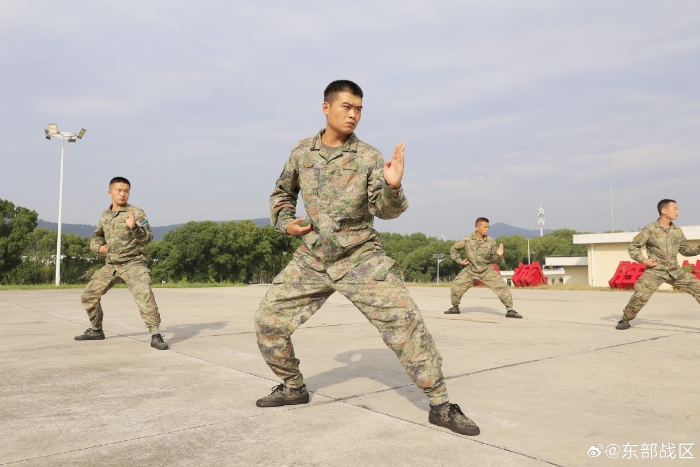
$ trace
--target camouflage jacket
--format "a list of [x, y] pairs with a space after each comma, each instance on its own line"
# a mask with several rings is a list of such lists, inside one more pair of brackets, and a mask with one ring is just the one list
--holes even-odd
[[[106, 264], [117, 267], [147, 261], [145, 247], [153, 238], [149, 223], [144, 211], [127, 203], [116, 212], [112, 210], [112, 206], [102, 213], [90, 245], [92, 251], [97, 252], [104, 244], [108, 245], [108, 250], [106, 256]], [[125, 219], [131, 208], [133, 208], [135, 217], [136, 231], [132, 232], [126, 224]]]
[[302, 244], [296, 252], [309, 267], [318, 271], [326, 271], [333, 280], [338, 280], [352, 268], [372, 256], [383, 254], [377, 232], [373, 228], [374, 216], [383, 219], [395, 219], [409, 207], [401, 188], [392, 191], [384, 181], [383, 170], [384, 161], [380, 151], [361, 141], [352, 133], [344, 145], [332, 154], [327, 154], [320, 137], [325, 130], [321, 130], [316, 136], [303, 140], [296, 145], [287, 161], [270, 198], [271, 225], [279, 232], [285, 234], [288, 224], [295, 219], [298, 194], [301, 193], [307, 215], [313, 230], [302, 237]]
[[497, 253], [498, 247], [495, 241], [492, 237], [486, 236], [482, 240], [478, 240], [475, 232], [456, 242], [451, 249], [450, 253], [453, 260], [458, 263], [465, 259], [469, 259], [469, 264], [465, 267], [469, 270], [475, 273], [482, 273], [492, 267], [493, 264], [497, 264], [501, 262], [501, 258]]
[[647, 267], [647, 271], [670, 275], [676, 279], [682, 272], [678, 260], [678, 254], [685, 256], [695, 256], [700, 254], [700, 245], [695, 247], [688, 245], [686, 238], [681, 228], [672, 223], [668, 230], [663, 228], [658, 220], [643, 228], [633, 240], [628, 250], [630, 256], [633, 260], [641, 263], [646, 259], [642, 253], [642, 248], [646, 247], [648, 258], [656, 260], [659, 264], [653, 268]]

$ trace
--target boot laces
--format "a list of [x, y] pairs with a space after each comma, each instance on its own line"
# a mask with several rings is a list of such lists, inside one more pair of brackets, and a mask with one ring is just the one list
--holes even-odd
[[283, 393], [286, 387], [283, 382], [282, 384], [277, 385], [272, 387], [271, 392], [272, 390], [272, 394], [277, 393]]
[[458, 404], [450, 404], [448, 411], [448, 416], [450, 419], [454, 419], [458, 414], [464, 415], [464, 414]]

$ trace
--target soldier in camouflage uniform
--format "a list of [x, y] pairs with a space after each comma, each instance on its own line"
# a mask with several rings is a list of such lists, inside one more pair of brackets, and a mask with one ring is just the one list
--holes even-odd
[[163, 341], [163, 336], [159, 333], [160, 317], [151, 286], [150, 272], [148, 268], [145, 247], [153, 238], [147, 218], [143, 210], [127, 203], [130, 193], [130, 182], [122, 177], [115, 177], [110, 182], [109, 193], [113, 203], [101, 216], [90, 244], [91, 251], [106, 255], [106, 264], [93, 274], [81, 297], [82, 303], [87, 312], [91, 325], [82, 335], [76, 336], [74, 340], [101, 340], [106, 338], [102, 329], [103, 313], [101, 305], [101, 297], [116, 284], [120, 282], [126, 283], [135, 300], [141, 315], [152, 336], [151, 347], [161, 350], [168, 350], [168, 344]]
[[453, 261], [465, 267], [454, 279], [451, 289], [451, 296], [452, 308], [448, 309], [444, 314], [460, 314], [459, 306], [462, 296], [479, 280], [497, 295], [506, 308], [506, 318], [523, 318], [513, 308], [513, 303], [510, 291], [498, 273], [493, 269], [492, 265], [500, 263], [503, 255], [503, 244], [497, 246], [495, 240], [487, 235], [489, 228], [489, 220], [481, 216], [475, 223], [476, 231], [454, 244], [450, 252]]
[[[267, 407], [308, 403], [309, 397], [291, 341], [293, 331], [309, 319], [336, 290], [349, 299], [379, 331], [385, 344], [394, 351], [415, 384], [423, 390], [431, 404], [429, 421], [462, 434], [477, 435], [480, 429], [456, 405], [449, 402], [441, 367], [442, 359], [418, 309], [401, 280], [391, 268], [394, 261], [384, 254], [377, 232], [373, 228], [374, 216], [384, 219], [396, 218], [409, 207], [401, 186], [404, 159], [402, 142], [396, 146], [391, 160], [385, 163], [380, 151], [356, 138], [354, 130], [360, 121], [363, 91], [351, 81], [334, 81], [325, 89], [322, 109], [326, 117], [326, 127], [315, 136], [301, 141], [294, 147], [270, 197], [271, 223], [283, 235], [302, 235], [302, 243], [285, 269], [277, 276], [254, 316], [258, 346], [266, 362], [283, 383], [274, 387], [271, 394], [258, 400], [256, 406]], [[297, 200], [300, 192], [310, 221], [306, 227], [301, 225], [306, 218], [295, 219]]]
[[[700, 254], [700, 245], [693, 247], [688, 244], [685, 236], [680, 228], [674, 225], [672, 221], [677, 219], [679, 213], [677, 203], [669, 199], [665, 199], [658, 202], [657, 209], [660, 216], [658, 220], [644, 227], [641, 231], [633, 240], [628, 250], [631, 258], [635, 261], [646, 265], [645, 271], [634, 286], [634, 293], [624, 310], [622, 318], [617, 324], [616, 329], [623, 330], [631, 328], [629, 322], [634, 319], [640, 310], [648, 301], [662, 283], [667, 283], [690, 294], [700, 303], [700, 281], [692, 274], [682, 269], [677, 260], [679, 253], [684, 256], [695, 256]], [[642, 250], [646, 246], [648, 259], [643, 256]]]

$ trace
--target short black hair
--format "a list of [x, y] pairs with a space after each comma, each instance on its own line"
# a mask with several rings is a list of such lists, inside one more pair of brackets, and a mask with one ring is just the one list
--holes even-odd
[[657, 209], [660, 217], [662, 214], [662, 210], [667, 207], [670, 203], [676, 203], [676, 201], [671, 199], [662, 199], [657, 205]]
[[488, 219], [484, 217], [480, 217], [476, 219], [475, 226], [478, 226], [479, 223], [482, 222], [490, 223], [489, 219]]
[[353, 95], [363, 98], [363, 92], [361, 88], [355, 83], [351, 81], [347, 80], [337, 80], [330, 83], [326, 88], [324, 92], [324, 102], [328, 102], [330, 104], [334, 101], [339, 93], [345, 92], [349, 92]]
[[130, 186], [131, 186], [129, 180], [123, 177], [118, 177], [120, 176], [112, 178], [109, 184], [110, 188], [113, 184], [118, 183], [124, 183]]

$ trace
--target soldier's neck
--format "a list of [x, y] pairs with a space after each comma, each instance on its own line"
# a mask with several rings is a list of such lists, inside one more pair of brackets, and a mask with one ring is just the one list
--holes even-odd
[[659, 219], [659, 221], [662, 227], [667, 229], [670, 228], [670, 227], [672, 223], [671, 219], [667, 218], [668, 217], [661, 216]]
[[476, 237], [478, 240], [482, 240], [484, 239], [486, 235], [482, 235], [478, 232], [475, 232]]
[[339, 147], [344, 145], [350, 135], [348, 134], [341, 134], [337, 133], [331, 128], [327, 126], [324, 132], [321, 137], [321, 142], [326, 145], [330, 147]]

